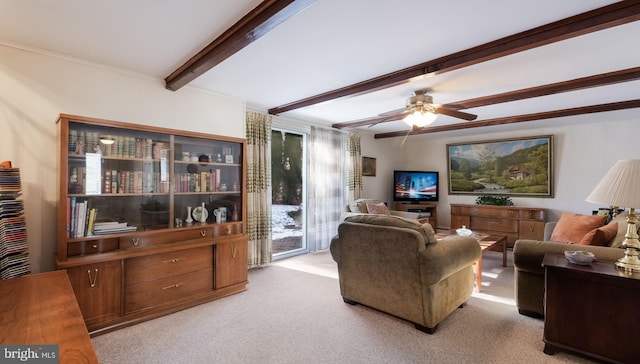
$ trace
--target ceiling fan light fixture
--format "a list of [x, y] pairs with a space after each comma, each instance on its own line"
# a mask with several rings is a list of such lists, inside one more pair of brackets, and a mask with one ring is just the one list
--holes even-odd
[[424, 127], [433, 123], [437, 119], [437, 114], [427, 110], [415, 110], [415, 111], [406, 116], [403, 120], [406, 124], [412, 127], [415, 126], [420, 127]]

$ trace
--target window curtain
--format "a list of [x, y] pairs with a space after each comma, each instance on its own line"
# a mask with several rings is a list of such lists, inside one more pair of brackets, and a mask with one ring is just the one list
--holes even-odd
[[309, 251], [323, 250], [329, 248], [331, 239], [337, 232], [340, 217], [345, 205], [344, 189], [346, 177], [345, 168], [345, 154], [346, 147], [345, 134], [337, 131], [314, 127], [312, 125], [309, 137], [309, 155], [308, 202], [309, 210], [307, 222], [307, 246]]
[[362, 166], [361, 143], [361, 137], [359, 134], [349, 133], [347, 137], [347, 147], [348, 159], [347, 163], [348, 167], [347, 194], [347, 201], [353, 201], [362, 197], [363, 186], [362, 181]]
[[247, 208], [246, 215], [248, 240], [249, 240], [248, 262], [249, 266], [258, 266], [270, 263], [272, 258], [271, 213], [271, 130], [272, 120], [270, 115], [249, 111], [246, 113], [247, 165]]

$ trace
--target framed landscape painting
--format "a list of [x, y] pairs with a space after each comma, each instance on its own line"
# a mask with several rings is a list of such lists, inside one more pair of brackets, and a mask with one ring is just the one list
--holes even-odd
[[531, 137], [452, 144], [447, 144], [449, 194], [492, 195], [525, 196], [530, 197], [553, 197], [553, 135]]

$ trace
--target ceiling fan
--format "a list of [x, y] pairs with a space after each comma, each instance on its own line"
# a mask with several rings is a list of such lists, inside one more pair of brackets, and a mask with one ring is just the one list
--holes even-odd
[[459, 111], [461, 107], [448, 104], [444, 105], [434, 104], [432, 96], [428, 95], [428, 89], [414, 91], [414, 95], [408, 98], [405, 108], [396, 110], [381, 114], [379, 116], [388, 116], [385, 120], [399, 119], [403, 117], [403, 121], [414, 128], [420, 128], [429, 125], [437, 118], [437, 114], [441, 114], [469, 121], [475, 120], [477, 115]]

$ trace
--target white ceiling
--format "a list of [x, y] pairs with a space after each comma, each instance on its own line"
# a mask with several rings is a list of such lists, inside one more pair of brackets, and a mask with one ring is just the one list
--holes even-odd
[[[421, 63], [616, 2], [587, 0], [489, 1], [464, 0], [454, 1], [396, 0], [390, 1], [351, 0], [319, 0], [195, 80], [189, 85], [245, 99], [250, 107], [265, 110]], [[0, 0], [0, 43], [45, 50], [163, 79], [260, 3], [258, 0]], [[472, 66], [363, 95], [335, 100], [288, 112], [283, 115], [327, 125], [375, 116], [379, 113], [401, 108], [414, 90], [429, 87], [435, 103], [453, 103], [457, 101], [639, 66], [640, 62], [640, 22], [636, 21]], [[640, 80], [466, 110], [479, 115], [478, 120], [639, 98]], [[379, 124], [362, 130], [376, 133], [409, 129], [400, 121]], [[434, 125], [444, 125], [461, 121], [440, 114]]]

